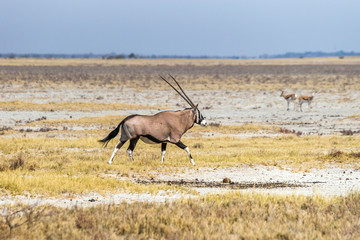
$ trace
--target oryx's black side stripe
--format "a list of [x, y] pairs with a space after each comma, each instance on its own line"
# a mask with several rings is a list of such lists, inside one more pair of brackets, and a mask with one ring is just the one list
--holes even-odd
[[143, 137], [147, 138], [153, 142], [157, 143], [161, 143], [165, 141], [163, 141], [159, 140], [154, 137], [150, 135], [141, 135], [141, 137]]
[[136, 117], [134, 116], [139, 116], [135, 114], [136, 115], [132, 115], [128, 116], [120, 122], [118, 126], [111, 132], [110, 132], [108, 136], [101, 140], [97, 140], [100, 142], [104, 143], [104, 147], [106, 147], [108, 143], [111, 139], [115, 138], [119, 132], [120, 128], [123, 123], [131, 118]]

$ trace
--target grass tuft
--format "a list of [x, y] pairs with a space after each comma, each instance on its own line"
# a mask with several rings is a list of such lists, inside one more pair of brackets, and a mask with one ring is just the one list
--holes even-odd
[[3, 161], [0, 166], [0, 172], [8, 170], [15, 170], [24, 166], [25, 162], [22, 154], [18, 154], [17, 156], [12, 158], [7, 161]]
[[21, 154], [20, 153], [17, 157], [11, 160], [9, 168], [10, 170], [14, 170], [19, 168], [23, 166], [24, 164], [25, 163]]
[[[317, 196], [308, 197], [300, 196], [277, 196], [262, 194], [244, 194], [236, 192], [222, 195], [211, 195], [195, 199], [186, 199], [174, 202], [159, 203], [124, 203], [117, 205], [102, 205], [85, 209], [83, 208], [64, 209], [52, 207], [20, 206], [8, 207], [0, 222], [0, 235], [6, 238], [23, 239], [81, 239], [202, 239], [334, 239], [338, 238], [351, 239], [360, 239], [360, 230], [357, 222], [360, 217], [360, 196], [357, 192], [343, 197], [334, 197], [327, 199]], [[9, 219], [10, 225], [4, 219]]]

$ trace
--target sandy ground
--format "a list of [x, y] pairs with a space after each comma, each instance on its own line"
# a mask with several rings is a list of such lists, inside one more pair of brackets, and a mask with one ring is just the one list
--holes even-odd
[[[342, 196], [356, 191], [360, 191], [360, 169], [356, 170], [349, 168], [338, 168], [314, 169], [309, 172], [304, 173], [300, 172], [294, 172], [289, 169], [281, 169], [276, 167], [260, 166], [244, 166], [239, 167], [208, 169], [193, 169], [189, 168], [183, 173], [161, 174], [154, 172], [152, 174], [153, 178], [145, 180], [150, 183], [155, 181], [165, 183], [176, 182], [180, 185], [187, 183], [194, 183], [198, 182], [205, 183], [205, 187], [191, 187], [196, 193], [186, 193], [166, 191], [161, 191], [156, 194], [144, 193], [130, 193], [102, 194], [94, 193], [83, 195], [65, 195], [60, 197], [52, 198], [24, 196], [24, 195], [10, 197], [6, 196], [0, 197], [0, 206], [10, 204], [45, 205], [51, 205], [68, 208], [77, 206], [86, 207], [95, 206], [99, 204], [118, 204], [124, 202], [155, 202], [159, 203], [189, 198], [193, 198], [209, 194], [221, 194], [236, 191], [240, 191], [246, 193], [257, 193], [283, 195], [302, 195], [306, 196], [315, 195], [327, 197], [334, 196]], [[233, 189], [231, 186], [235, 183], [240, 183], [246, 187], [240, 189]], [[233, 184], [226, 184], [222, 183], [224, 178], [229, 178]], [[255, 184], [267, 184], [267, 187], [255, 187]], [[210, 187], [215, 183], [222, 187]], [[137, 182], [140, 179], [125, 179]], [[280, 184], [282, 187], [275, 187]], [[116, 176], [107, 176], [110, 177], [118, 177]]]
[[[360, 91], [335, 92], [327, 91], [316, 93], [313, 102], [309, 108], [307, 104], [303, 104], [303, 113], [299, 109], [298, 104], [290, 103], [290, 110], [286, 111], [286, 101], [280, 97], [280, 92], [268, 91], [250, 91], [210, 90], [208, 91], [188, 91], [188, 95], [192, 96], [194, 102], [199, 103], [199, 107], [208, 122], [219, 123], [226, 125], [238, 125], [250, 123], [279, 126], [291, 130], [300, 131], [304, 134], [311, 134], [322, 135], [339, 134], [343, 130], [360, 131], [359, 119], [344, 119], [360, 113]], [[18, 121], [34, 120], [44, 116], [48, 119], [77, 118], [88, 116], [100, 116], [110, 114], [128, 115], [133, 114], [154, 114], [161, 110], [175, 110], [187, 107], [182, 99], [169, 91], [155, 91], [150, 90], [138, 91], [123, 88], [107, 90], [105, 95], [99, 95], [104, 89], [72, 89], [68, 90], [50, 89], [45, 91], [41, 89], [16, 89], [12, 88], [4, 89], [0, 99], [28, 101], [40, 103], [53, 102], [79, 102], [118, 103], [160, 105], [166, 104], [169, 108], [159, 109], [98, 111], [92, 112], [71, 112], [67, 111], [55, 112], [15, 111], [1, 111], [0, 125], [12, 127], [16, 126]], [[303, 90], [295, 93], [299, 95], [311, 95], [311, 91]], [[97, 97], [104, 98], [96, 101]], [[13, 94], [15, 89], [17, 93]]]
[[[342, 130], [360, 131], [359, 119], [353, 118], [346, 118], [360, 113], [360, 92], [355, 90], [344, 92], [325, 91], [317, 92], [310, 108], [304, 103], [302, 113], [291, 103], [290, 111], [286, 111], [286, 102], [280, 95], [278, 91], [210, 90], [208, 91], [188, 91], [194, 102], [199, 103], [203, 114], [209, 122], [218, 123], [225, 125], [239, 125], [249, 123], [278, 126], [291, 130], [300, 131], [305, 135], [309, 134], [318, 135], [340, 135]], [[190, 168], [181, 174], [161, 174], [153, 173], [155, 180], [166, 182], [171, 181], [187, 181], [222, 182], [223, 178], [230, 178], [232, 182], [249, 184], [258, 183], [276, 183], [295, 184], [300, 186], [294, 187], [268, 188], [250, 188], [236, 190], [224, 187], [224, 188], [193, 187], [200, 195], [213, 193], [214, 194], [230, 191], [259, 192], [273, 194], [284, 194], [321, 195], [326, 196], [343, 195], [360, 190], [360, 171], [350, 167], [338, 168], [329, 167], [321, 170], [314, 169], [309, 172], [294, 172], [289, 169], [281, 169], [274, 167], [257, 166], [253, 167], [245, 166], [231, 168], [203, 169], [197, 170]], [[1, 93], [1, 99], [9, 101], [15, 100], [28, 101], [40, 103], [53, 102], [76, 102], [81, 101], [88, 102], [119, 103], [161, 105], [165, 103], [171, 109], [181, 109], [187, 107], [182, 100], [172, 92], [144, 90], [140, 92], [132, 89], [121, 88], [107, 89], [106, 94], [99, 94], [105, 91], [101, 89], [25, 89], [20, 86], [16, 89], [5, 86]], [[47, 198], [23, 196], [9, 197], [0, 197], [0, 205], [11, 203], [42, 204], [48, 204], [65, 207], [80, 206], [92, 206], [98, 204], [141, 201], [161, 202], [190, 197], [199, 196], [191, 194], [182, 194], [178, 192], [161, 192], [155, 195], [149, 194], [131, 194], [125, 193], [100, 195], [96, 193], [87, 195], [67, 196], [56, 198]], [[78, 118], [86, 116], [101, 116], [111, 114], [129, 115], [134, 113], [147, 114], [155, 114], [158, 110], [142, 109], [144, 110], [122, 110], [87, 112], [71, 112], [1, 111], [0, 126], [8, 126], [16, 129], [24, 127], [24, 121], [37, 119], [44, 116], [49, 119]], [[257, 134], [242, 134], [237, 137], [253, 137]], [[296, 93], [310, 95], [312, 91], [304, 90]]]

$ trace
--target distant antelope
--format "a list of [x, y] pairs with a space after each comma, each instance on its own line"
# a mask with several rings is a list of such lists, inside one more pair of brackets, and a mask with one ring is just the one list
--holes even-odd
[[198, 108], [186, 94], [174, 77], [170, 76], [172, 79], [180, 89], [181, 93], [167, 80], [163, 76], [159, 76], [176, 91], [191, 107], [183, 110], [175, 111], [163, 111], [151, 116], [145, 115], [131, 115], [122, 120], [116, 128], [106, 137], [98, 142], [103, 142], [105, 147], [111, 139], [115, 138], [121, 127], [121, 135], [120, 140], [115, 147], [110, 159], [108, 163], [111, 164], [116, 153], [128, 139], [130, 142], [127, 152], [131, 161], [134, 161], [132, 154], [139, 139], [146, 143], [152, 144], [157, 143], [161, 143], [161, 161], [164, 162], [164, 157], [166, 150], [167, 143], [171, 143], [174, 144], [187, 152], [191, 162], [194, 166], [195, 164], [188, 147], [181, 142], [182, 135], [188, 130], [193, 127], [194, 123], [204, 126], [208, 125]]
[[302, 104], [304, 103], [308, 103], [308, 107], [310, 108], [310, 105], [314, 97], [314, 93], [315, 95], [314, 91], [311, 96], [300, 96], [299, 99], [299, 105], [301, 112], [302, 110]]
[[[289, 94], [285, 95], [283, 90], [282, 89], [280, 97], [283, 97], [287, 102], [287, 111], [289, 111], [289, 106], [290, 102], [293, 102], [294, 104], [294, 100], [295, 102], [297, 96], [295, 95], [297, 94]], [[294, 105], [294, 110], [295, 108], [295, 103]]]

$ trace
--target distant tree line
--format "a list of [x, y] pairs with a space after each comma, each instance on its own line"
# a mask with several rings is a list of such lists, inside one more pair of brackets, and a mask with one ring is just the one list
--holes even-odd
[[134, 58], [138, 58], [136, 57], [138, 56], [133, 53], [127, 54], [129, 55], [123, 54], [118, 54], [114, 53], [108, 54], [95, 54], [91, 53], [85, 54], [40, 54], [34, 53], [26, 54], [6, 53], [1, 54], [0, 52], [0, 58], [7, 58], [11, 59], [18, 58], [44, 58], [48, 59], [57, 58], [62, 58], [66, 59], [75, 58], [92, 58], [113, 59], [119, 59]]
[[264, 59], [266, 59], [271, 58], [269, 59], [278, 58], [303, 58], [322, 57], [337, 57], [342, 58], [346, 56], [360, 56], [360, 53], [358, 52], [351, 51], [351, 52], [340, 51], [334, 52], [324, 52], [318, 51], [314, 52], [308, 51], [302, 53], [290, 52], [283, 54], [270, 55], [264, 54], [259, 56], [259, 58]]
[[360, 53], [352, 51], [350, 52], [341, 51], [333, 52], [323, 52], [319, 51], [313, 52], [309, 51], [307, 52], [298, 53], [294, 52], [290, 52], [283, 54], [275, 54], [273, 55], [263, 54], [257, 57], [241, 56], [213, 56], [203, 55], [199, 56], [187, 55], [138, 55], [133, 53], [127, 54], [118, 54], [114, 53], [106, 54], [95, 54], [91, 53], [83, 54], [39, 54], [33, 53], [27, 54], [5, 53], [0, 54], [0, 58], [7, 58], [11, 59], [18, 58], [45, 58], [49, 59], [56, 58], [62, 58], [66, 59], [75, 58], [90, 58], [113, 59], [125, 59], [146, 58], [150, 59], [165, 58], [172, 58], [195, 59], [208, 59], [212, 58], [219, 59], [263, 59], [286, 58], [298, 58], [321, 57], [337, 57], [342, 58], [346, 56], [360, 56]]

